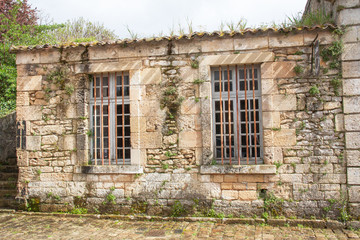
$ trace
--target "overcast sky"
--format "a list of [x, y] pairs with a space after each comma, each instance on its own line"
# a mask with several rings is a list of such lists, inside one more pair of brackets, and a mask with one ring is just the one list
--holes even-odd
[[162, 33], [168, 36], [172, 25], [177, 31], [179, 23], [185, 28], [187, 20], [192, 22], [192, 25], [195, 31], [203, 30], [210, 31], [219, 30], [221, 22], [235, 22], [244, 17], [248, 22], [248, 27], [274, 21], [281, 22], [285, 20], [287, 16], [293, 16], [304, 10], [307, 0], [125, 0], [63, 0], [59, 1], [45, 0], [28, 0], [32, 7], [36, 7], [51, 18], [57, 23], [64, 22], [69, 19], [74, 19], [80, 17], [96, 22], [102, 23], [108, 28], [114, 31], [121, 38], [129, 37], [126, 26], [141, 37], [159, 36]]

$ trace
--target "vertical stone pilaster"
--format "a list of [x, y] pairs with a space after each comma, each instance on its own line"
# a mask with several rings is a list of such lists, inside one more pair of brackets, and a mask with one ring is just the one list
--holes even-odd
[[348, 198], [350, 214], [356, 218], [360, 216], [360, 211], [358, 210], [360, 206], [360, 166], [359, 162], [360, 152], [359, 150], [360, 146], [360, 125], [358, 120], [360, 119], [360, 107], [359, 103], [360, 95], [360, 72], [360, 64], [360, 41], [359, 37], [360, 29], [360, 1], [348, 1], [340, 0], [336, 2], [338, 12], [336, 21], [339, 26], [346, 26], [345, 34], [342, 37], [342, 41], [344, 45], [342, 56], [343, 82], [343, 95], [344, 122], [346, 154], [347, 170]]

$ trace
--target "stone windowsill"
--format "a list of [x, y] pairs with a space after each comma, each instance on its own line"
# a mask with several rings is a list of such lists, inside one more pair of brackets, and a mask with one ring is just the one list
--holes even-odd
[[143, 172], [143, 167], [138, 165], [105, 165], [107, 166], [102, 165], [100, 166], [81, 166], [76, 168], [76, 173], [91, 174], [142, 174]]
[[274, 165], [219, 165], [212, 165], [210, 166], [201, 166], [200, 169], [200, 173], [203, 174], [276, 174], [276, 166]]

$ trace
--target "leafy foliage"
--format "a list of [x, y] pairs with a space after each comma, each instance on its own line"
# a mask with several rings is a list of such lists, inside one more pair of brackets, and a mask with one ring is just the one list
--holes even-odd
[[[37, 9], [30, 6], [26, 0], [1, 0], [0, 3], [0, 116], [5, 115], [15, 110], [16, 104], [16, 81], [17, 75], [15, 54], [10, 53], [10, 49], [12, 45], [23, 45], [27, 46], [43, 44], [47, 43], [52, 44], [71, 42], [104, 41], [113, 39], [117, 36], [111, 31], [106, 29], [103, 25], [96, 23], [92, 23], [81, 18], [73, 21], [69, 21], [64, 24], [37, 25], [38, 15]], [[69, 92], [72, 90], [69, 88]]]
[[98, 23], [94, 23], [84, 19], [85, 18], [77, 18], [79, 19], [69, 20], [64, 24], [57, 28], [51, 29], [47, 31], [47, 36], [49, 37], [47, 40], [48, 43], [57, 43], [78, 42], [106, 41], [113, 40], [118, 38], [113, 31], [105, 28], [103, 24]]
[[15, 55], [10, 53], [10, 46], [16, 44], [21, 44], [25, 42], [29, 42], [33, 37], [33, 35], [36, 35], [37, 29], [33, 27], [37, 20], [36, 9], [32, 9], [26, 0], [21, 1], [19, 0], [5, 0], [0, 2], [0, 116], [4, 115], [14, 110], [16, 105], [16, 81], [17, 73], [16, 68]]

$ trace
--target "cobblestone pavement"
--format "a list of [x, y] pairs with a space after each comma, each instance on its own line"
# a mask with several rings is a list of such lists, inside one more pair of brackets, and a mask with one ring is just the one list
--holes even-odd
[[345, 230], [317, 229], [298, 227], [281, 227], [261, 226], [234, 224], [224, 224], [208, 222], [175, 222], [127, 221], [111, 220], [88, 218], [74, 218], [58, 216], [36, 216], [7, 213], [2, 213], [0, 216], [0, 239], [14, 239], [18, 240], [25, 239], [92, 239], [100, 240], [105, 239], [269, 239], [329, 239], [359, 239], [360, 232]]

